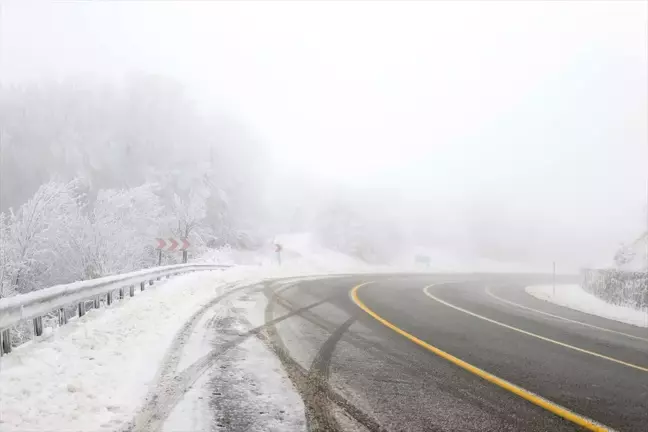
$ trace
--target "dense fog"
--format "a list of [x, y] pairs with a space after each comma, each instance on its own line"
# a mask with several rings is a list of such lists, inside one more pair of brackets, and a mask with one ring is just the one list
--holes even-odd
[[[251, 250], [271, 244], [279, 233], [311, 232], [323, 246], [378, 264], [402, 264], [421, 254], [453, 256], [469, 265], [478, 258], [550, 272], [554, 260], [562, 271], [611, 264], [621, 245], [631, 244], [646, 231], [648, 190], [647, 9], [645, 2], [607, 3], [510, 2], [479, 4], [432, 2], [240, 2], [72, 2], [37, 4], [17, 2], [0, 2], [0, 296], [156, 265], [154, 238], [171, 235], [192, 240], [192, 255], [223, 247]], [[645, 250], [637, 245], [635, 254], [641, 261]]]

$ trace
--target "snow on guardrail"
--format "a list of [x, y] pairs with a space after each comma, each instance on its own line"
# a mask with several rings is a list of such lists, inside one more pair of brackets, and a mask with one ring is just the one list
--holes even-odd
[[[78, 303], [80, 315], [84, 313], [84, 302], [94, 300], [98, 302], [99, 297], [105, 295], [108, 304], [112, 303], [112, 292], [119, 289], [122, 297], [124, 287], [131, 286], [131, 297], [133, 293], [133, 286], [140, 283], [142, 290], [147, 281], [152, 284], [152, 280], [177, 274], [197, 271], [225, 269], [231, 266], [212, 264], [179, 264], [141, 270], [129, 273], [104, 277], [91, 280], [59, 285], [33, 292], [12, 297], [0, 299], [0, 331], [17, 324], [23, 320], [34, 319], [34, 330], [37, 335], [42, 332], [41, 317], [55, 310], [59, 310], [61, 324], [67, 322], [65, 307]], [[12, 349], [8, 345], [8, 335], [5, 329], [4, 344], [0, 344], [0, 351], [8, 352]]]

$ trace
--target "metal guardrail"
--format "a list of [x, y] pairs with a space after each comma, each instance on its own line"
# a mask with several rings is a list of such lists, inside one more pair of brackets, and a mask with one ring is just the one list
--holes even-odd
[[12, 297], [0, 299], [0, 355], [11, 352], [10, 333], [9, 328], [24, 320], [33, 319], [34, 331], [34, 336], [41, 336], [43, 331], [42, 317], [53, 312], [58, 312], [60, 325], [66, 324], [68, 320], [66, 309], [75, 304], [78, 309], [78, 316], [83, 316], [86, 311], [86, 304], [93, 300], [95, 308], [99, 308], [103, 299], [107, 305], [112, 305], [114, 293], [119, 289], [119, 298], [123, 300], [127, 286], [129, 290], [129, 296], [134, 296], [136, 284], [140, 284], [140, 290], [144, 291], [147, 283], [152, 286], [155, 280], [183, 273], [210, 270], [219, 270], [231, 267], [226, 265], [204, 264], [180, 264], [139, 270], [134, 272], [56, 286]]

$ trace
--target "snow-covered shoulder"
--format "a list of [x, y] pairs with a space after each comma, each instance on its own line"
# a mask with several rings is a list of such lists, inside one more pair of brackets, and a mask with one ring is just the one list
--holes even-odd
[[185, 321], [203, 305], [226, 289], [225, 275], [219, 272], [201, 272], [173, 278], [111, 307], [90, 311], [84, 316], [53, 332], [47, 331], [47, 336], [19, 347], [0, 361], [0, 431], [48, 430], [117, 430], [129, 420], [140, 406], [150, 383], [154, 379], [158, 366], [175, 334]]
[[[45, 329], [44, 336], [18, 347], [9, 355], [0, 359], [0, 430], [7, 432], [34, 430], [79, 430], [110, 431], [121, 430], [129, 424], [142, 407], [152, 386], [156, 385], [157, 375], [169, 349], [180, 329], [199, 311], [213, 299], [238, 286], [249, 286], [267, 279], [349, 272], [363, 269], [362, 262], [330, 252], [299, 249], [286, 241], [288, 254], [281, 266], [264, 256], [253, 266], [238, 265], [221, 272], [201, 272], [184, 275], [157, 284], [131, 298], [119, 301], [109, 307], [90, 311], [83, 317], [55, 330]], [[248, 377], [246, 383], [275, 383], [279, 393], [288, 394], [286, 379], [279, 373], [276, 359], [271, 360], [258, 341], [248, 341], [234, 352], [241, 354], [242, 364], [236, 367]], [[285, 408], [273, 406], [271, 411], [281, 418], [279, 428], [288, 424], [299, 425], [300, 415], [287, 414]], [[182, 354], [201, 355], [203, 346], [194, 347], [190, 342]], [[232, 315], [248, 316], [245, 309], [233, 303]], [[262, 318], [247, 316], [254, 325], [262, 325]]]
[[534, 285], [526, 288], [526, 292], [536, 298], [586, 313], [640, 327], [648, 327], [648, 310], [638, 310], [630, 307], [611, 304], [606, 302], [582, 289], [580, 285], [572, 284], [556, 285], [555, 293], [552, 285]]

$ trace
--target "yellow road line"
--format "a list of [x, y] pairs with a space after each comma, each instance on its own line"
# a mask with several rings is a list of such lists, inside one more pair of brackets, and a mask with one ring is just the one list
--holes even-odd
[[367, 283], [353, 287], [350, 293], [352, 301], [365, 312], [382, 324], [420, 346], [445, 359], [467, 371], [472, 373], [496, 385], [521, 397], [526, 400], [551, 412], [588, 430], [595, 431], [610, 431], [611, 429], [546, 399], [468, 363], [430, 344], [403, 330], [380, 316], [359, 299], [357, 291]]
[[634, 339], [643, 341], [648, 342], [648, 339], [629, 334], [623, 332], [617, 331], [575, 320], [567, 318], [532, 308], [528, 307], [512, 301], [502, 298], [493, 293], [490, 288], [486, 288], [485, 291], [488, 295], [502, 302], [527, 310], [569, 322], [607, 332], [625, 336]]
[[435, 285], [425, 286], [423, 290], [425, 295], [434, 300], [456, 310], [506, 328], [561, 346], [613, 362], [648, 373], [648, 368], [630, 363], [597, 353], [590, 351], [552, 339], [502, 323], [493, 319], [483, 316], [440, 299], [428, 292], [428, 289]]

